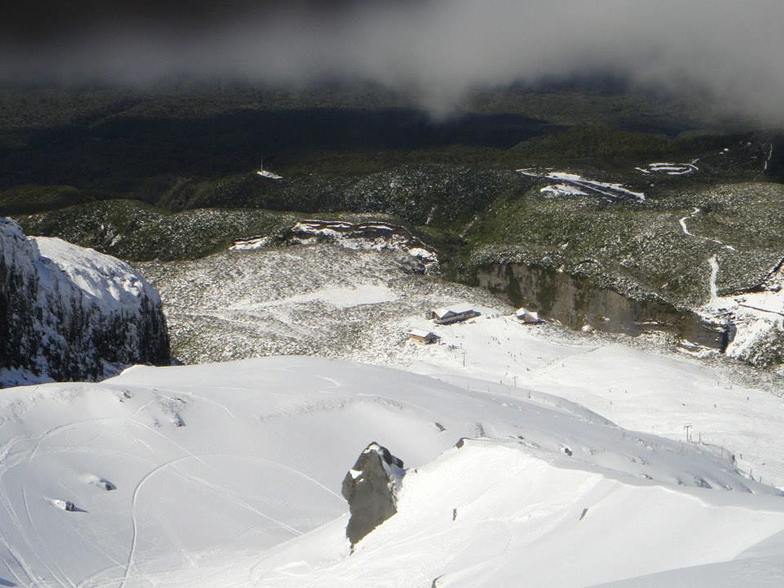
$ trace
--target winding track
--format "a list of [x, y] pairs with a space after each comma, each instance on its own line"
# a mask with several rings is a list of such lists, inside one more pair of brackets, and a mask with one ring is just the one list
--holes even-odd
[[684, 234], [691, 237], [717, 244], [731, 251], [738, 251], [735, 247], [726, 244], [719, 240], [707, 237], [696, 235], [690, 232], [686, 223], [689, 220], [702, 212], [701, 208], [695, 208], [691, 214], [678, 220]]

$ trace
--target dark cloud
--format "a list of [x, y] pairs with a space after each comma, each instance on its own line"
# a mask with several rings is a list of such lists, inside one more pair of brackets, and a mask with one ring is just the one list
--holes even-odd
[[[445, 0], [310, 2], [207, 1], [119, 3], [107, 7], [105, 2], [74, 0], [38, 5], [35, 18], [25, 9], [5, 22], [4, 29], [17, 28], [0, 40], [0, 77], [29, 77], [65, 80], [98, 79], [144, 82], [175, 74], [199, 77], [243, 77], [276, 84], [301, 84], [336, 78], [371, 80], [410, 94], [432, 112], [449, 112], [470, 91], [515, 83], [575, 77], [592, 71], [619, 77], [633, 84], [665, 90], [703, 100], [706, 106], [772, 124], [784, 124], [784, 4], [779, 0]], [[20, 34], [22, 23], [32, 18], [29, 37]]]

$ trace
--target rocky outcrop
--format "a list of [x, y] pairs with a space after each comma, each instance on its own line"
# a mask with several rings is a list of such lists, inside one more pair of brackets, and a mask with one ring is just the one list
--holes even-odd
[[351, 515], [346, 531], [347, 536], [353, 546], [378, 526], [397, 512], [397, 491], [404, 474], [403, 461], [392, 455], [388, 449], [376, 443], [371, 443], [360, 455], [353, 467], [344, 478], [342, 486], [342, 495], [348, 501]]
[[776, 265], [764, 282], [755, 288], [714, 298], [700, 310], [708, 317], [721, 318], [731, 322], [735, 330], [735, 336], [726, 351], [728, 355], [757, 367], [768, 368], [784, 368], [784, 261]]
[[312, 244], [318, 242], [331, 242], [352, 249], [401, 252], [408, 256], [416, 273], [434, 273], [438, 271], [439, 263], [436, 251], [403, 227], [382, 222], [371, 221], [360, 223], [352, 223], [344, 221], [314, 220], [305, 220], [294, 224], [288, 242], [300, 244]]
[[390, 252], [396, 254], [401, 266], [413, 273], [426, 274], [437, 273], [439, 269], [438, 252], [404, 227], [383, 222], [369, 221], [356, 223], [345, 221], [308, 219], [296, 223], [281, 235], [270, 235], [235, 241], [230, 250], [238, 252], [260, 250], [270, 246], [283, 244], [296, 245], [311, 245], [319, 243], [328, 243], [337, 245], [347, 249]]
[[476, 275], [478, 285], [508, 296], [514, 304], [528, 306], [549, 320], [553, 320], [573, 329], [589, 328], [601, 331], [636, 336], [651, 332], [669, 333], [697, 346], [724, 352], [734, 335], [733, 326], [725, 320], [709, 317], [688, 309], [678, 308], [664, 300], [652, 297], [634, 297], [594, 283], [589, 279], [535, 264], [513, 263], [498, 263], [477, 268]]
[[9, 219], [0, 218], [0, 386], [47, 380], [97, 380], [111, 375], [123, 367], [134, 363], [165, 364], [170, 361], [169, 342], [160, 299], [156, 291], [127, 264], [116, 259], [57, 239], [26, 237], [18, 225]]

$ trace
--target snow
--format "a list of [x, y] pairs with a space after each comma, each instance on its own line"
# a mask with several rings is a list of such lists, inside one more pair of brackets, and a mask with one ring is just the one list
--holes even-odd
[[[390, 361], [419, 373], [428, 374], [454, 384], [480, 390], [494, 390], [519, 397], [531, 391], [544, 393], [577, 403], [623, 426], [678, 440], [684, 440], [684, 425], [692, 424], [693, 437], [706, 445], [725, 447], [736, 455], [740, 468], [777, 486], [784, 487], [784, 449], [780, 442], [780, 432], [784, 426], [784, 399], [754, 385], [741, 382], [726, 369], [684, 356], [633, 348], [595, 336], [566, 339], [550, 326], [523, 327], [517, 318], [496, 315], [491, 318], [452, 326], [441, 331], [441, 345], [410, 346]], [[407, 324], [415, 326], [428, 324], [423, 319], [413, 319]]]
[[679, 219], [679, 223], [683, 233], [687, 236], [717, 244], [730, 251], [736, 251], [735, 247], [726, 244], [719, 240], [700, 236], [693, 234], [689, 229], [687, 225], [687, 221], [699, 215], [702, 211], [700, 208], [694, 208], [692, 213]]
[[294, 235], [290, 242], [305, 245], [312, 245], [324, 240], [328, 241], [348, 249], [381, 252], [387, 251], [404, 252], [421, 263], [424, 270], [428, 272], [437, 271], [439, 262], [436, 251], [427, 248], [423, 242], [405, 229], [378, 222], [356, 223], [322, 220], [309, 220], [296, 223], [291, 230]]
[[285, 179], [281, 176], [270, 171], [266, 170], [259, 170], [256, 172], [259, 176], [278, 181]]
[[433, 334], [432, 331], [430, 331], [422, 329], [411, 329], [409, 332], [410, 335], [415, 336], [413, 337], [425, 338]]
[[[706, 361], [662, 350], [658, 340], [636, 339], [634, 348], [624, 343], [627, 339], [598, 334], [570, 332], [551, 324], [523, 325], [505, 303], [482, 290], [453, 284], [433, 277], [410, 275], [397, 266], [394, 256], [323, 245], [298, 249], [265, 250], [246, 255], [219, 255], [188, 264], [166, 264], [156, 269], [156, 282], [167, 302], [169, 323], [188, 363], [292, 353], [304, 353], [401, 368], [482, 390], [499, 384], [543, 392], [576, 402], [613, 420], [622, 426], [679, 440], [684, 439], [684, 424], [692, 423], [694, 438], [735, 452], [742, 469], [784, 488], [784, 448], [779, 440], [784, 426], [784, 386], [780, 380], [768, 384], [759, 373], [716, 358]], [[397, 300], [342, 309], [317, 302], [265, 306], [270, 302], [341, 285], [359, 290], [384, 285], [397, 295]], [[407, 345], [409, 330], [433, 330], [429, 314], [433, 308], [464, 305], [476, 308], [483, 317], [439, 328], [440, 345]], [[229, 312], [225, 309], [245, 299], [259, 305], [257, 310]]]
[[[784, 530], [784, 500], [773, 490], [738, 473], [728, 455], [707, 446], [680, 443], [622, 429], [588, 410], [542, 393], [495, 386], [490, 390], [389, 369], [313, 358], [281, 357], [209, 365], [162, 368], [136, 367], [100, 384], [52, 384], [7, 390], [0, 400], [0, 580], [22, 586], [307, 586], [428, 585], [438, 576], [449, 585], [512, 585], [522, 576], [534, 585], [577, 586], [703, 566], [707, 572], [751, 556], [775, 569], [783, 549], [765, 542]], [[360, 451], [373, 439], [389, 448], [410, 466], [401, 483], [397, 514], [360, 543], [352, 556], [344, 534], [347, 506], [338, 493], [342, 479]], [[111, 492], [92, 482], [111, 480]], [[452, 446], [462, 437], [473, 437], [458, 449]], [[52, 508], [70, 503], [77, 509]]]
[[[741, 585], [778, 585], [784, 554], [784, 500], [758, 480], [784, 488], [783, 400], [721, 365], [625, 345], [605, 336], [573, 335], [550, 325], [523, 326], [512, 310], [488, 293], [405, 272], [397, 255], [320, 245], [224, 254], [159, 270], [168, 279], [181, 272], [177, 282], [167, 283], [163, 298], [190, 311], [191, 336], [209, 348], [254, 354], [253, 340], [271, 344], [268, 352], [287, 348], [270, 334], [285, 331], [286, 343], [318, 337], [313, 352], [334, 354], [352, 362], [299, 357], [281, 357], [171, 368], [136, 367], [100, 384], [52, 384], [7, 390], [0, 397], [0, 583], [46, 586], [368, 586], [435, 585], [516, 585], [522, 577], [532, 585], [565, 586], [619, 582], [661, 587], [681, 580], [693, 586], [742, 577]], [[387, 447], [410, 467], [400, 481], [398, 513], [360, 543], [351, 557], [345, 535], [347, 505], [339, 494], [341, 481], [361, 450], [374, 440]], [[431, 328], [426, 311], [438, 306], [476, 308], [483, 318], [439, 328], [440, 345], [405, 345], [406, 332]], [[221, 315], [221, 327], [211, 331], [195, 319]], [[770, 310], [777, 291], [769, 290], [770, 300], [747, 299]], [[267, 328], [239, 337], [258, 322]], [[404, 371], [353, 362], [389, 365]], [[753, 567], [753, 582], [742, 573]]]
[[[560, 186], [565, 186], [585, 193], [598, 195], [614, 201], [621, 201], [644, 202], [646, 198], [644, 193], [630, 190], [621, 184], [604, 182], [588, 179], [578, 174], [550, 170], [540, 171], [532, 169], [520, 169], [516, 172], [526, 176], [556, 181], [555, 185], [548, 186], [557, 192]], [[561, 194], [566, 195], [563, 190]]]
[[351, 287], [341, 287], [337, 286], [321, 288], [310, 292], [264, 303], [245, 304], [241, 303], [230, 306], [227, 310], [262, 310], [276, 306], [299, 305], [312, 302], [330, 305], [339, 309], [346, 309], [363, 305], [393, 302], [399, 297], [389, 287], [379, 284], [368, 284], [361, 288]]
[[784, 271], [780, 270], [773, 273], [765, 285], [757, 291], [720, 296], [712, 290], [712, 300], [700, 311], [709, 316], [730, 317], [736, 330], [735, 335], [726, 352], [729, 356], [748, 361], [753, 360], [758, 353], [764, 352], [765, 346], [784, 335]]
[[678, 163], [660, 162], [658, 163], [651, 163], [644, 167], [637, 167], [636, 170], [647, 175], [656, 174], [663, 174], [671, 176], [681, 176], [692, 175], [698, 172], [699, 168], [693, 163]]
[[709, 284], [710, 298], [710, 305], [715, 306], [718, 300], [718, 291], [717, 280], [720, 269], [717, 256], [714, 255], [709, 258], [708, 263], [711, 269]]
[[582, 190], [569, 184], [565, 184], [555, 184], [544, 187], [539, 192], [556, 197], [583, 196], [587, 196], [588, 194]]
[[763, 171], [768, 171], [768, 169], [774, 153], [774, 146], [775, 145], [771, 144], [769, 150], [768, 155], [765, 161]]
[[232, 251], [254, 251], [268, 247], [272, 242], [272, 238], [268, 237], [262, 237], [260, 238], [237, 241], [228, 249]]
[[[484, 290], [471, 290], [469, 299], [465, 288], [447, 284], [438, 278], [411, 273], [410, 255], [403, 251], [372, 251], [348, 249], [332, 243], [310, 246], [274, 247], [240, 254], [230, 252], [188, 262], [143, 264], [142, 271], [157, 287], [166, 301], [165, 310], [176, 357], [190, 363], [286, 354], [308, 354], [373, 361], [374, 357], [383, 358], [408, 338], [404, 320], [411, 316], [424, 317], [434, 308], [464, 301], [478, 304], [496, 299]], [[423, 327], [432, 331], [432, 323], [427, 322]]]
[[62, 271], [93, 302], [104, 312], [116, 311], [118, 307], [127, 311], [137, 311], [140, 297], [146, 297], [155, 303], [160, 303], [160, 299], [156, 291], [139, 276], [137, 272], [126, 263], [107, 255], [102, 254], [94, 250], [80, 247], [57, 238], [34, 237], [30, 240], [35, 243], [41, 255]]
[[[584, 586], [644, 575], [658, 569], [676, 570], [695, 565], [705, 566], [734, 559], [749, 545], [762, 543], [779, 531], [783, 515], [749, 510], [747, 503], [714, 502], [703, 493], [675, 492], [661, 486], [640, 486], [595, 472], [556, 466], [510, 443], [476, 441], [446, 452], [442, 457], [406, 477], [398, 501], [399, 513], [358, 545], [350, 558], [335, 556], [295, 570], [284, 566], [283, 561], [296, 561], [298, 552], [314, 550], [316, 541], [336, 541], [338, 523], [320, 532], [318, 537], [303, 537], [277, 549], [256, 568], [256, 576], [269, 586], [324, 586], [401, 585], [492, 586], [516, 586], [523, 577], [527, 586]], [[774, 555], [764, 559], [772, 567], [779, 567]]]
[[701, 208], [695, 208], [693, 212], [689, 215], [679, 219], [679, 223], [681, 226], [683, 233], [688, 236], [695, 237], [689, 230], [686, 221], [695, 216], [701, 212]]

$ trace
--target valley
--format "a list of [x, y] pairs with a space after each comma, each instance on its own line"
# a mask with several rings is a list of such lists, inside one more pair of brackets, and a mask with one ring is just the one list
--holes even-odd
[[[193, 85], [139, 89], [0, 87], [0, 216], [0, 282], [0, 325], [4, 330], [0, 379], [0, 586], [149, 588], [155, 586], [515, 586], [523, 576], [533, 586], [779, 586], [784, 549], [784, 269], [784, 150], [782, 132], [714, 118], [691, 105], [612, 86], [518, 87], [473, 95], [463, 111], [441, 120], [413, 109], [404, 98], [375, 85], [279, 91], [237, 83], [217, 89]], [[405, 464], [377, 466], [390, 480], [359, 500], [346, 493], [346, 479], [361, 494], [366, 472], [356, 469], [367, 451], [390, 452]], [[361, 509], [391, 511], [359, 541], [347, 541], [347, 524]]]

